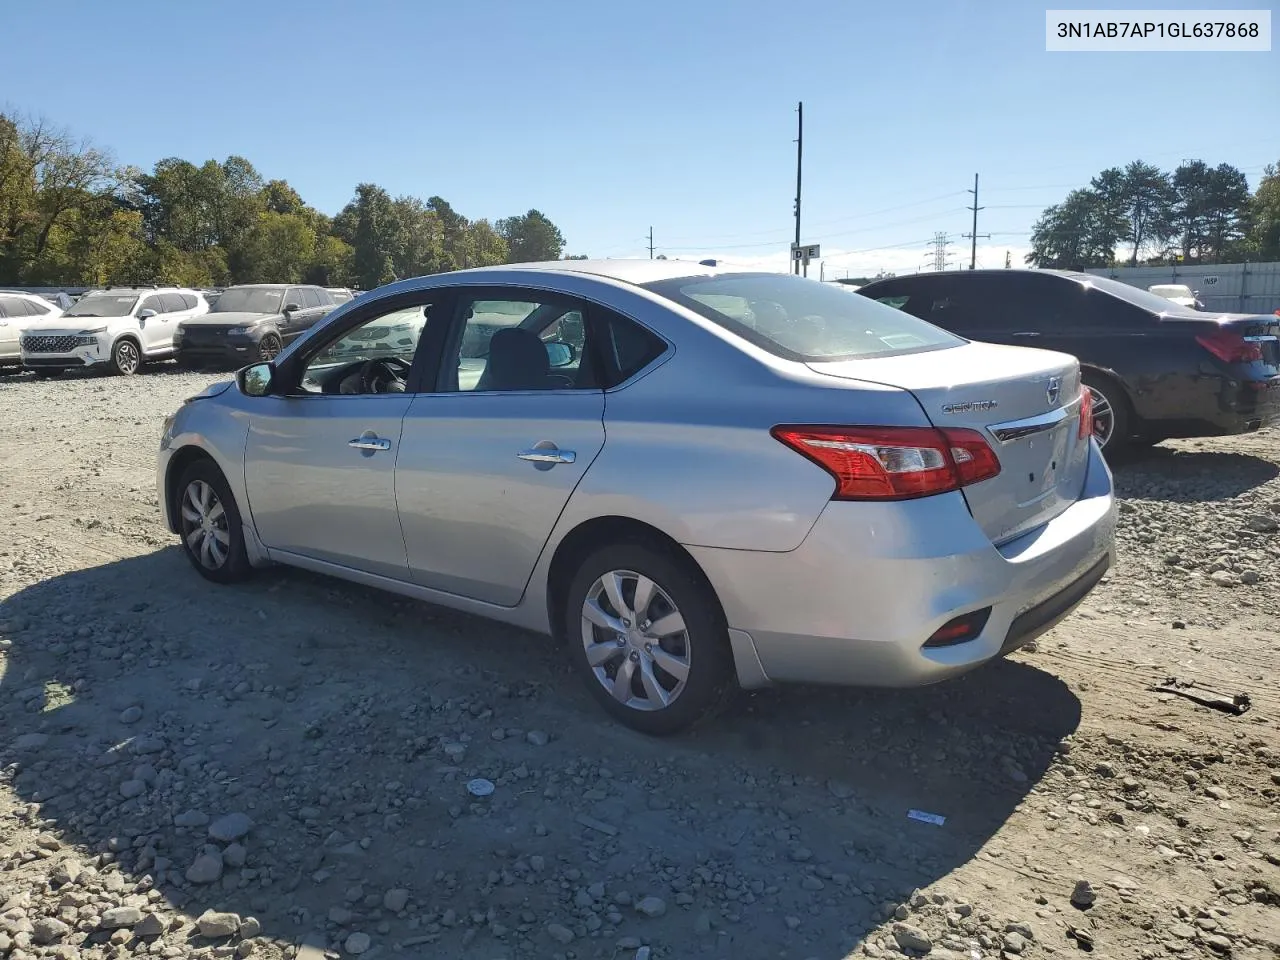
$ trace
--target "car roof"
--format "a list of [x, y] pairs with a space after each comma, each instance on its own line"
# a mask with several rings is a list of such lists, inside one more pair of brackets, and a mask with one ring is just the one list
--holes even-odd
[[693, 261], [633, 259], [601, 259], [597, 260], [564, 260], [508, 264], [457, 271], [457, 274], [477, 274], [518, 269], [551, 273], [584, 273], [638, 285], [664, 280], [694, 276], [711, 276], [729, 273], [751, 272], [727, 267], [712, 267]]
[[259, 289], [277, 289], [281, 290], [296, 287], [311, 287], [316, 286], [311, 284], [295, 283], [248, 283], [235, 285], [225, 288], [222, 292], [226, 292], [231, 290], [248, 288]]

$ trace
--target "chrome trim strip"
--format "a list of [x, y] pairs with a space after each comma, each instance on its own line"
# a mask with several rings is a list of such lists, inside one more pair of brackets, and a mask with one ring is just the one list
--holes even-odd
[[1070, 410], [1065, 406], [1040, 415], [1020, 420], [991, 425], [987, 427], [999, 442], [1006, 443], [1032, 436], [1053, 429], [1067, 419]]

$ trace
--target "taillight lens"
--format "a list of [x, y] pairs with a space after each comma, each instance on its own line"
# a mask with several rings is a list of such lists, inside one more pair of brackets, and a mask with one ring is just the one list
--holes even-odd
[[1242, 334], [1228, 329], [1219, 329], [1208, 333], [1197, 335], [1196, 340], [1207, 350], [1223, 361], [1229, 363], [1245, 363], [1262, 360], [1262, 350], [1259, 342], [1246, 340]]
[[1089, 387], [1082, 385], [1080, 394], [1079, 413], [1078, 438], [1084, 438], [1090, 436], [1093, 431], [1093, 395]]
[[772, 429], [772, 436], [830, 472], [837, 484], [833, 500], [902, 500], [939, 494], [994, 477], [1000, 472], [1000, 462], [982, 434], [974, 430], [901, 427], [781, 426]]

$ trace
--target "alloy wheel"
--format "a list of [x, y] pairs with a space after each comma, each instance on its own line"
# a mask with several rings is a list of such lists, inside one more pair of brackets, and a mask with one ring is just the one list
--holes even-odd
[[116, 347], [116, 364], [121, 372], [127, 375], [135, 373], [138, 369], [140, 360], [139, 352], [131, 340], [121, 340]]
[[259, 346], [259, 357], [261, 361], [270, 361], [275, 359], [281, 351], [281, 347], [279, 341], [273, 336], [268, 336], [263, 339]]
[[1092, 401], [1093, 434], [1100, 447], [1105, 449], [1115, 431], [1115, 413], [1111, 403], [1105, 395], [1090, 385], [1089, 389]]
[[187, 548], [203, 567], [209, 570], [218, 570], [226, 563], [230, 548], [230, 534], [225, 510], [212, 486], [204, 480], [193, 480], [187, 485], [181, 504], [183, 536]]
[[619, 704], [640, 711], [657, 711], [671, 706], [686, 689], [690, 667], [690, 644], [684, 618], [669, 595], [649, 577], [629, 570], [614, 570], [598, 578], [586, 594], [581, 613], [581, 635], [587, 660], [596, 679]]

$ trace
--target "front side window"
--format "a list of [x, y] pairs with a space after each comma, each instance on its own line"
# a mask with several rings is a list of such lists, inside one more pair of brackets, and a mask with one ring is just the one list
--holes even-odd
[[210, 312], [219, 313], [242, 313], [275, 314], [282, 312], [282, 291], [276, 289], [247, 287], [229, 289], [221, 294], [211, 307]]
[[431, 307], [419, 304], [380, 314], [328, 342], [308, 359], [301, 383], [303, 393], [356, 394], [403, 392]]
[[906, 353], [957, 346], [964, 341], [903, 312], [819, 282], [785, 274], [734, 274], [715, 277], [691, 277], [644, 284], [647, 289], [695, 312], [763, 350], [783, 358], [805, 362], [830, 361]]
[[118, 317], [129, 316], [138, 300], [137, 295], [124, 295], [98, 294], [84, 297], [70, 308], [63, 316], [73, 318]]
[[146, 310], [151, 310], [158, 314], [162, 314], [166, 312], [166, 308], [161, 295], [152, 295], [145, 298], [139, 306], [139, 312]]

